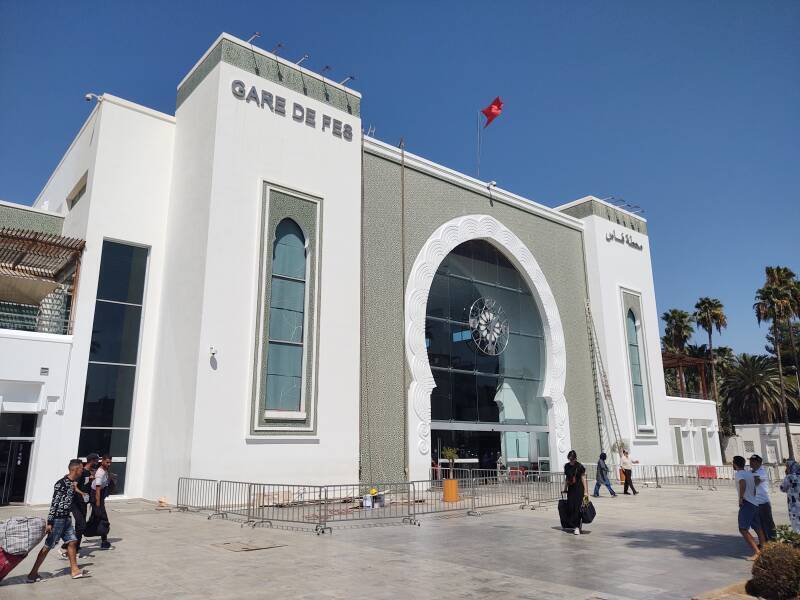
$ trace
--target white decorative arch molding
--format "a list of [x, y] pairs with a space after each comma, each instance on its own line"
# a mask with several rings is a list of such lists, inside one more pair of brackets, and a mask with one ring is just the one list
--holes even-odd
[[566, 374], [566, 354], [564, 337], [559, 312], [549, 284], [532, 253], [516, 235], [496, 219], [487, 215], [469, 215], [456, 218], [441, 225], [423, 245], [411, 269], [405, 296], [405, 327], [406, 354], [411, 376], [408, 394], [409, 478], [414, 479], [427, 479], [430, 465], [431, 407], [430, 397], [435, 385], [428, 359], [425, 341], [425, 324], [428, 297], [433, 278], [442, 260], [459, 244], [474, 239], [483, 239], [493, 244], [509, 258], [526, 281], [532, 293], [542, 318], [546, 351], [545, 374], [542, 395], [547, 402], [550, 427], [556, 438], [551, 440], [551, 458], [563, 462], [570, 447], [568, 408], [564, 393]]

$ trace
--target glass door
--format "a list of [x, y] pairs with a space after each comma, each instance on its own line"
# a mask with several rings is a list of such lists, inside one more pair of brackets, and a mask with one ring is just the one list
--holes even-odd
[[0, 440], [0, 506], [15, 502], [24, 502], [31, 447], [32, 442], [15, 440]]

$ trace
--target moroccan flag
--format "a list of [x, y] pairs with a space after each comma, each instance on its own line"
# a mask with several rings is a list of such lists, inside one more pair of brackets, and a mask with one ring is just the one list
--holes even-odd
[[494, 99], [490, 105], [483, 109], [481, 111], [487, 119], [484, 128], [485, 128], [496, 118], [501, 114], [504, 103], [499, 96]]

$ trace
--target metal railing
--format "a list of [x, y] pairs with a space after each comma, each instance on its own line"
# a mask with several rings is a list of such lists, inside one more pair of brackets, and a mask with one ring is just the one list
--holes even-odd
[[177, 501], [176, 505], [179, 510], [186, 511], [190, 510], [199, 511], [212, 511], [216, 512], [218, 509], [218, 481], [209, 479], [185, 478], [181, 477], [178, 481]]
[[[440, 478], [405, 482], [342, 484], [316, 486], [285, 484], [275, 484], [188, 478], [178, 478], [177, 509], [210, 512], [209, 518], [231, 518], [252, 526], [292, 523], [313, 527], [318, 534], [332, 531], [332, 525], [350, 524], [397, 520], [403, 523], [419, 524], [418, 517], [440, 513], [462, 513], [466, 515], [476, 515], [489, 508], [517, 505], [521, 508], [534, 508], [559, 501], [564, 487], [564, 472], [525, 471], [517, 468], [505, 471], [475, 469], [448, 486]], [[632, 472], [634, 484], [657, 487], [679, 487], [714, 490], [734, 487], [735, 478], [731, 466], [677, 465], [634, 465]], [[776, 467], [767, 470], [771, 483], [776, 482]], [[592, 485], [594, 471], [587, 468], [587, 482]]]
[[65, 306], [54, 309], [45, 306], [27, 305], [4, 301], [0, 301], [0, 329], [60, 334], [65, 335], [70, 333], [69, 307]]
[[441, 480], [421, 480], [409, 482], [411, 495], [410, 510], [410, 516], [416, 523], [416, 517], [422, 515], [458, 511], [468, 512], [472, 510], [474, 499], [474, 490], [475, 480], [468, 477], [457, 480], [457, 492], [456, 499], [451, 501], [445, 501], [443, 488]]

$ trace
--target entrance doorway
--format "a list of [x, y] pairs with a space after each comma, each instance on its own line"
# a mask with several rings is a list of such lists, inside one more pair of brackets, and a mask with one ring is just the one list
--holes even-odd
[[25, 502], [25, 493], [32, 442], [28, 441], [18, 441], [0, 440], [0, 506], [15, 502]]
[[0, 417], [0, 506], [6, 505], [13, 502], [24, 502], [32, 447], [34, 441], [37, 418], [37, 414], [3, 413]]

